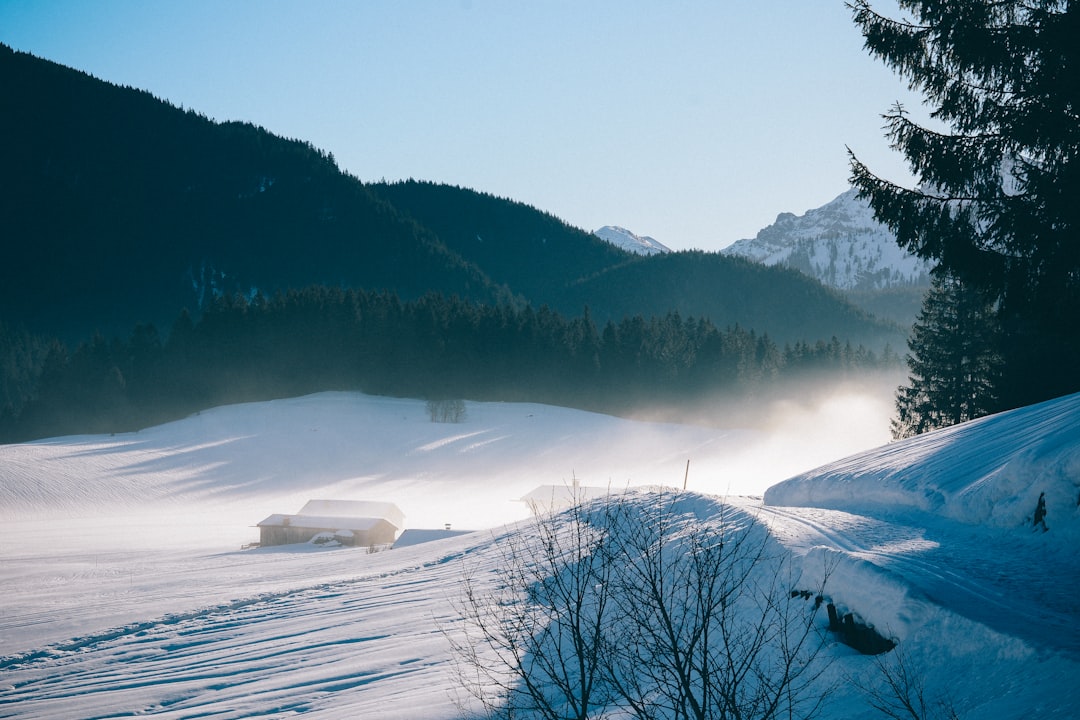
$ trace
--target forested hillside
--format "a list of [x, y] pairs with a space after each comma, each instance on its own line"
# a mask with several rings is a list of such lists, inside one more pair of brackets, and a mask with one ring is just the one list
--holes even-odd
[[409, 181], [367, 185], [371, 191], [436, 234], [447, 247], [476, 266], [495, 282], [506, 285], [535, 304], [545, 304], [572, 313], [581, 312], [581, 306], [569, 306], [564, 299], [567, 289], [573, 282], [631, 260], [634, 256], [582, 230], [570, 226], [553, 216], [524, 204], [463, 188], [428, 182]]
[[697, 251], [659, 254], [616, 266], [574, 284], [568, 291], [568, 305], [586, 304], [597, 318], [615, 317], [622, 313], [652, 315], [674, 310], [687, 315], [699, 314], [725, 325], [738, 325], [764, 332], [780, 343], [793, 343], [803, 340], [827, 339], [834, 335], [861, 344], [880, 349], [890, 343], [894, 348], [903, 345], [906, 331], [900, 326], [879, 321], [845, 301], [838, 293], [794, 270], [777, 267], [767, 267], [741, 258]]
[[214, 295], [278, 290], [320, 283], [390, 289], [407, 298], [434, 291], [493, 301], [501, 292], [474, 267], [446, 249], [435, 235], [374, 196], [363, 184], [339, 172], [331, 156], [301, 141], [283, 139], [250, 124], [213, 122], [193, 111], [182, 111], [141, 91], [120, 87], [4, 47], [0, 49], [0, 135], [20, 141], [2, 143], [0, 211], [5, 220], [5, 258], [0, 268], [0, 303], [4, 316], [35, 330], [80, 339], [97, 329], [107, 334], [128, 332], [136, 322], [168, 323], [183, 306], [196, 313]]
[[661, 316], [673, 311], [686, 316], [707, 317], [719, 326], [739, 326], [766, 334], [780, 342], [827, 339], [835, 335], [870, 347], [903, 346], [906, 328], [878, 321], [846, 302], [840, 294], [799, 273], [783, 268], [767, 267], [723, 254], [692, 251], [645, 257], [631, 254], [531, 207], [466, 189], [425, 182], [407, 182], [369, 185], [374, 192], [433, 231], [446, 246], [478, 267], [487, 277], [531, 301], [536, 306], [545, 305], [569, 316], [580, 315], [586, 306], [596, 322], [619, 321], [630, 316]]
[[903, 329], [867, 316], [828, 289], [796, 273], [696, 251], [648, 258], [632, 255], [527, 204], [457, 187], [414, 181], [368, 185], [339, 169], [330, 153], [246, 123], [219, 122], [133, 90], [0, 46], [0, 134], [19, 141], [0, 144], [0, 217], [4, 217], [4, 262], [0, 264], [0, 424], [6, 438], [136, 427], [215, 403], [345, 387], [391, 393], [537, 400], [621, 412], [645, 402], [675, 402], [709, 388], [753, 390], [754, 379], [809, 365], [836, 372], [888, 360], [905, 339]]

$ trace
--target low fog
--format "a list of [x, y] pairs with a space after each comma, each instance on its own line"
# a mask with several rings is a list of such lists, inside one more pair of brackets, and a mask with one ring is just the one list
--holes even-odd
[[906, 380], [905, 371], [897, 369], [886, 372], [866, 373], [843, 379], [828, 375], [808, 376], [796, 381], [778, 382], [752, 397], [709, 397], [675, 407], [655, 407], [632, 414], [635, 420], [650, 422], [666, 422], [707, 427], [720, 432], [744, 431], [743, 444], [720, 453], [711, 453], [692, 460], [691, 473], [697, 490], [719, 494], [760, 495], [769, 486], [794, 475], [861, 451], [891, 442], [890, 422], [895, 413], [895, 395], [897, 387]]
[[[148, 525], [175, 524], [185, 517], [205, 525], [231, 524], [234, 542], [258, 539], [253, 525], [271, 513], [294, 513], [311, 498], [367, 499], [395, 502], [405, 513], [407, 528], [491, 528], [526, 517], [529, 509], [518, 499], [540, 485], [583, 485], [616, 489], [642, 485], [662, 485], [715, 494], [761, 495], [770, 485], [798, 473], [887, 442], [895, 382], [876, 379], [827, 386], [817, 382], [780, 389], [769, 397], [736, 404], [719, 399], [702, 400], [695, 409], [654, 410], [632, 419], [527, 403], [467, 403], [465, 419], [457, 423], [432, 423], [423, 401], [341, 393], [322, 393], [301, 398], [228, 406], [205, 411], [180, 421], [128, 434], [71, 437], [0, 447], [0, 518], [128, 516], [135, 507]], [[77, 493], [57, 478], [78, 476]], [[147, 528], [146, 538], [159, 533]]]

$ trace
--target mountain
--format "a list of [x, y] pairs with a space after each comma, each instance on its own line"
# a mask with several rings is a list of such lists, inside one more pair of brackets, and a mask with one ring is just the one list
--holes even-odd
[[604, 226], [594, 231], [594, 235], [628, 252], [648, 256], [664, 253], [671, 252], [669, 248], [653, 238], [648, 236], [639, 236], [624, 228], [616, 226]]
[[434, 233], [445, 246], [496, 283], [536, 306], [545, 305], [571, 317], [587, 308], [598, 323], [617, 322], [630, 315], [661, 316], [676, 310], [685, 317], [706, 317], [721, 327], [738, 325], [765, 333], [780, 343], [839, 337], [877, 349], [903, 346], [904, 332], [894, 325], [877, 321], [819, 283], [787, 268], [771, 268], [714, 253], [673, 252], [650, 238], [639, 238], [655, 244], [653, 254], [618, 247], [603, 235], [637, 238], [627, 231], [589, 234], [531, 206], [466, 188], [411, 180], [402, 182], [367, 184], [372, 193]]
[[302, 141], [283, 139], [248, 123], [216, 123], [190, 110], [183, 111], [141, 91], [105, 83], [86, 74], [0, 46], [0, 135], [20, 140], [0, 147], [0, 216], [4, 217], [5, 257], [0, 266], [0, 315], [35, 330], [80, 340], [95, 330], [126, 335], [137, 322], [171, 323], [182, 307], [197, 312], [214, 295], [276, 291], [314, 284], [360, 286], [391, 290], [406, 298], [436, 291], [487, 302], [509, 294], [475, 267], [446, 248], [436, 235], [339, 170], [331, 156]]
[[762, 230], [754, 238], [740, 240], [721, 251], [726, 255], [743, 257], [766, 265], [790, 267], [842, 291], [848, 299], [876, 316], [909, 328], [919, 311], [929, 282], [930, 264], [900, 248], [888, 228], [876, 221], [868, 204], [858, 199], [854, 189], [850, 189], [822, 207], [810, 210], [800, 217], [788, 212], [779, 214], [775, 222]]
[[776, 222], [761, 230], [754, 238], [740, 240], [723, 250], [724, 254], [741, 256], [767, 265], [784, 265], [798, 270], [819, 280], [825, 284], [843, 290], [877, 290], [895, 287], [928, 286], [929, 264], [900, 248], [891, 232], [875, 219], [869, 205], [856, 197], [856, 190], [850, 189], [822, 207], [810, 210], [800, 217], [788, 212], [778, 214]]

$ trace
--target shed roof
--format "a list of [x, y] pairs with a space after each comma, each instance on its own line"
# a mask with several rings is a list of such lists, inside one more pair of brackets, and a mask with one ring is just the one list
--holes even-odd
[[471, 533], [475, 531], [467, 530], [437, 529], [406, 529], [394, 543], [394, 548], [400, 548], [458, 536]]
[[557, 512], [580, 503], [584, 503], [601, 498], [632, 492], [649, 491], [672, 491], [673, 488], [658, 485], [622, 486], [586, 486], [576, 481], [572, 484], [554, 485], [541, 485], [520, 498], [533, 512]]

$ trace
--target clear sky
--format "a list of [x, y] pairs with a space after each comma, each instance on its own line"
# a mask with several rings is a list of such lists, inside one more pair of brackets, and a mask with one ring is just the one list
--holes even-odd
[[848, 189], [847, 144], [886, 177], [907, 178], [901, 158], [886, 145], [880, 116], [897, 100], [913, 103], [901, 79], [869, 56], [842, 0], [721, 0], [646, 2], [625, 0], [306, 0], [300, 3], [271, 0], [0, 0], [0, 42], [120, 84], [133, 86], [217, 120], [248, 120], [280, 135], [302, 139], [334, 154], [340, 166], [365, 181], [415, 178], [460, 185], [532, 204], [586, 230], [617, 224], [678, 249], [719, 249], [772, 223], [779, 212], [804, 213]]

